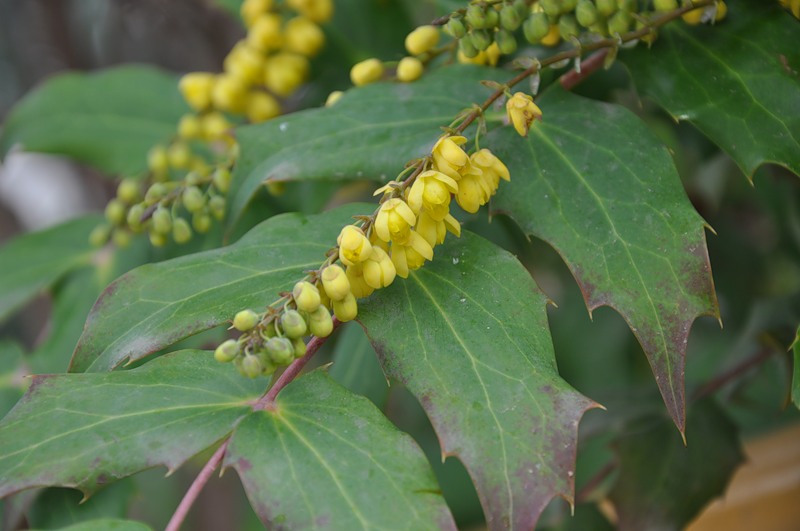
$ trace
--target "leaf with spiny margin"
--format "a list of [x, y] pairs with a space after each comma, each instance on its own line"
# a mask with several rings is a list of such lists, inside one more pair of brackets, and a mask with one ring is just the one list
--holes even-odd
[[691, 27], [682, 23], [670, 24], [659, 31], [659, 37], [651, 48], [640, 46], [620, 54], [619, 58], [628, 67], [638, 91], [651, 98], [676, 119], [689, 121], [731, 156], [750, 180], [758, 167], [765, 163], [775, 163], [786, 167], [800, 176], [800, 78], [797, 72], [800, 67], [800, 25], [775, 2], [736, 1], [731, 0], [726, 19], [716, 24]]
[[11, 110], [0, 136], [0, 156], [5, 156], [14, 144], [20, 143], [25, 151], [43, 152], [64, 155], [110, 174], [135, 175], [147, 168], [147, 153], [153, 145], [168, 140], [175, 132], [178, 119], [190, 110], [179, 93], [175, 76], [151, 67], [141, 66], [122, 66], [91, 73], [68, 73], [52, 78], [24, 98]]
[[793, 379], [791, 395], [792, 395], [792, 399], [796, 407], [800, 408], [800, 327], [798, 327], [794, 341], [791, 347], [793, 351], [794, 361], [793, 366]]
[[90, 262], [96, 251], [88, 241], [88, 236], [92, 229], [102, 221], [102, 216], [90, 215], [69, 221], [53, 227], [19, 236], [4, 245], [0, 250], [0, 321], [6, 318], [15, 310], [52, 285], [68, 272]]
[[232, 366], [217, 363], [210, 352], [185, 350], [163, 356], [137, 369], [99, 374], [74, 374], [33, 376], [32, 385], [24, 397], [0, 423], [0, 497], [35, 486], [58, 486], [79, 488], [87, 496], [105, 484], [147, 468], [162, 465], [173, 471], [188, 459], [225, 437], [241, 417], [251, 411], [250, 402], [258, 397], [266, 382], [243, 379]]
[[305, 270], [318, 268], [325, 259], [325, 253], [335, 244], [340, 228], [356, 214], [370, 214], [374, 205], [349, 205], [318, 215], [285, 214], [271, 218], [254, 228], [233, 245], [137, 268], [113, 282], [99, 298], [88, 318], [84, 332], [76, 348], [70, 368], [74, 372], [111, 370], [127, 360], [137, 360], [194, 334], [230, 322], [235, 313], [246, 308], [261, 309], [278, 298], [278, 292], [288, 290], [303, 277]]
[[684, 529], [708, 502], [722, 494], [731, 476], [744, 459], [738, 440], [738, 431], [735, 425], [710, 398], [690, 406], [687, 422], [687, 445], [673, 432], [667, 418], [653, 416], [641, 418], [628, 425], [612, 446], [619, 457], [619, 474], [609, 497], [615, 506], [620, 531], [655, 529], [667, 531]]
[[[309, 180], [348, 180], [361, 178], [384, 181], [395, 178], [409, 160], [427, 155], [441, 133], [440, 127], [448, 125], [461, 110], [488, 97], [492, 91], [480, 84], [481, 80], [498, 76], [498, 72], [492, 69], [462, 65], [440, 68], [413, 84], [378, 83], [350, 90], [332, 107], [306, 110], [260, 124], [237, 128], [236, 134], [241, 150], [231, 189], [230, 219], [235, 222], [257, 189], [266, 181]], [[506, 79], [510, 74], [499, 72]]]
[[669, 412], [681, 432], [684, 428], [685, 414], [684, 372], [686, 345], [691, 324], [698, 315], [718, 315], [704, 233], [704, 223], [687, 198], [668, 151], [636, 116], [622, 107], [585, 99], [554, 87], [537, 100], [544, 112], [544, 121], [531, 129], [528, 139], [522, 141], [511, 128], [501, 128], [490, 133], [484, 141], [510, 169], [512, 182], [501, 187], [492, 203], [492, 210], [509, 214], [525, 232], [547, 241], [562, 256], [581, 288], [589, 310], [606, 305], [615, 308], [628, 323], [645, 351]]
[[98, 519], [94, 520], [82, 522], [67, 527], [59, 528], [62, 531], [151, 531], [152, 528], [144, 523], [130, 520], [114, 519]]
[[585, 411], [597, 405], [574, 390], [558, 374], [545, 310], [546, 300], [525, 268], [509, 253], [482, 238], [465, 232], [459, 240], [452, 239], [436, 249], [434, 261], [360, 303], [359, 318], [379, 355], [387, 375], [404, 383], [423, 405], [440, 439], [443, 455], [457, 456], [464, 464], [476, 486], [490, 529], [532, 529], [545, 506], [556, 495], [573, 500], [577, 424]]
[[240, 476], [251, 504], [267, 527], [299, 529], [455, 529], [455, 525], [428, 463], [414, 440], [391, 424], [370, 401], [349, 391], [335, 382], [322, 370], [317, 370], [288, 385], [278, 396], [274, 409], [254, 412], [240, 422], [226, 452], [225, 465], [233, 467]]

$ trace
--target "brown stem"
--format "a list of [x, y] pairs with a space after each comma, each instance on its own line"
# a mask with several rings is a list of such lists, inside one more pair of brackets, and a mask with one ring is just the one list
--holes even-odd
[[221, 445], [212, 456], [195, 479], [176, 509], [164, 531], [178, 531], [183, 523], [191, 507], [196, 500], [201, 491], [223, 459], [231, 438], [227, 438]]
[[779, 350], [769, 346], [764, 346], [755, 354], [744, 360], [737, 365], [713, 378], [697, 389], [695, 391], [692, 396], [692, 401], [696, 401], [717, 391], [730, 382], [735, 380], [752, 368], [764, 362]]
[[[253, 410], [256, 411], [273, 408], [275, 400], [279, 392], [287, 385], [296, 378], [305, 366], [319, 349], [327, 340], [329, 336], [322, 338], [314, 336], [307, 346], [306, 354], [302, 357], [293, 361], [284, 371], [277, 380], [259, 400], [253, 404]], [[338, 319], [333, 318], [334, 331], [342, 324]]]
[[605, 59], [609, 53], [609, 49], [604, 49], [595, 53], [590, 56], [580, 64], [580, 71], [575, 70], [571, 70], [560, 77], [559, 81], [563, 89], [569, 91], [581, 82], [598, 70], [604, 63]]

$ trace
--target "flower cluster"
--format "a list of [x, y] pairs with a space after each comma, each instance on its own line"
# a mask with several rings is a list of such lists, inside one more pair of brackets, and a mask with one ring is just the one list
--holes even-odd
[[120, 183], [116, 197], [106, 206], [106, 224], [97, 227], [90, 236], [92, 243], [99, 246], [112, 239], [117, 246], [127, 246], [133, 234], [147, 231], [153, 246], [163, 246], [171, 239], [180, 244], [190, 240], [194, 232], [204, 233], [210, 230], [214, 219], [221, 220], [225, 214], [225, 197], [230, 185], [230, 172], [238, 156], [238, 147], [232, 134], [233, 126], [244, 117], [251, 123], [263, 122], [282, 113], [280, 100], [295, 92], [307, 79], [310, 69], [309, 61], [323, 46], [325, 38], [319, 24], [330, 19], [333, 7], [332, 0], [288, 0], [280, 6], [272, 0], [245, 0], [241, 6], [242, 19], [248, 29], [246, 37], [237, 43], [224, 60], [223, 73], [195, 72], [186, 74], [180, 79], [179, 90], [193, 111], [180, 119], [175, 137], [167, 144], [153, 146], [148, 155], [148, 174], [139, 179], [127, 178]]

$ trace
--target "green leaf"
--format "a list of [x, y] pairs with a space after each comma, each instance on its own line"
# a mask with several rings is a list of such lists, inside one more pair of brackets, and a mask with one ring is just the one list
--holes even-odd
[[143, 523], [130, 520], [114, 519], [98, 519], [75, 524], [61, 528], [61, 531], [151, 531], [152, 528]]
[[27, 96], [13, 108], [6, 121], [0, 141], [0, 155], [4, 157], [14, 144], [21, 143], [25, 151], [35, 151], [65, 155], [109, 174], [134, 175], [146, 169], [146, 154], [153, 145], [167, 140], [174, 134], [178, 120], [188, 109], [177, 89], [177, 81], [174, 76], [151, 67], [139, 66], [122, 66], [95, 73], [69, 73], [53, 78]]
[[71, 365], [70, 371], [109, 371], [127, 360], [134, 361], [194, 334], [229, 322], [238, 310], [249, 308], [262, 308], [277, 298], [280, 291], [288, 290], [304, 275], [303, 270], [318, 268], [325, 259], [325, 254], [335, 243], [339, 230], [356, 213], [371, 213], [362, 205], [349, 205], [334, 211], [314, 216], [287, 214], [274, 217], [257, 226], [231, 246], [140, 267], [119, 278], [106, 289], [89, 315], [84, 332], [76, 348]]
[[36, 497], [26, 513], [28, 523], [32, 528], [55, 529], [71, 524], [84, 523], [88, 525], [93, 525], [92, 521], [97, 519], [124, 518], [127, 514], [132, 501], [137, 494], [133, 477], [125, 480], [118, 481], [100, 490], [88, 500], [82, 501], [83, 496], [78, 490], [54, 487], [41, 490]]
[[22, 347], [16, 343], [6, 340], [0, 341], [0, 418], [10, 411], [24, 393], [28, 385], [28, 379], [24, 377], [27, 373], [26, 368], [23, 364], [24, 358]]
[[236, 429], [226, 455], [225, 464], [234, 468], [240, 476], [252, 505], [266, 526], [296, 529], [326, 528], [343, 529], [455, 529], [455, 525], [424, 455], [411, 437], [399, 431], [366, 399], [353, 394], [337, 384], [321, 370], [317, 370], [289, 385], [279, 395], [274, 409], [255, 412], [246, 417]]
[[737, 467], [744, 459], [738, 440], [736, 427], [713, 400], [709, 399], [693, 405], [689, 412], [687, 430], [688, 446], [677, 436], [665, 418], [651, 417], [642, 418], [632, 423], [616, 441], [614, 448], [619, 457], [619, 476], [609, 496], [615, 506], [621, 531], [648, 529], [679, 530], [692, 520], [707, 503], [722, 494], [728, 481]]
[[235, 221], [258, 188], [266, 181], [307, 180], [350, 180], [358, 178], [386, 181], [394, 178], [409, 160], [427, 154], [441, 133], [440, 127], [448, 125], [459, 111], [489, 96], [490, 90], [480, 84], [480, 80], [497, 75], [495, 70], [471, 66], [455, 66], [439, 69], [412, 84], [380, 83], [350, 90], [333, 107], [306, 110], [257, 125], [237, 128], [237, 136], [241, 149], [230, 194], [231, 201], [230, 218]]
[[791, 392], [793, 401], [796, 407], [800, 408], [800, 327], [798, 327], [795, 339], [791, 347], [793, 351], [794, 358], [793, 365], [793, 377], [792, 390]]
[[61, 486], [78, 488], [88, 496], [102, 485], [144, 469], [162, 465], [173, 471], [189, 458], [223, 438], [241, 416], [250, 411], [249, 402], [256, 398], [266, 382], [245, 380], [232, 366], [219, 364], [209, 352], [186, 350], [164, 356], [137, 369], [108, 373], [34, 376], [31, 387], [21, 401], [0, 423], [0, 497], [34, 486]]
[[771, 162], [787, 167], [800, 176], [800, 109], [798, 105], [800, 52], [796, 44], [800, 39], [800, 25], [775, 2], [730, 1], [726, 20], [712, 26], [702, 25], [691, 27], [680, 22], [671, 24], [659, 32], [659, 37], [651, 49], [641, 46], [620, 55], [620, 59], [626, 64], [639, 91], [655, 101], [677, 120], [688, 120], [730, 155], [750, 179], [761, 164]]
[[333, 354], [333, 363], [329, 370], [330, 376], [338, 383], [355, 393], [369, 398], [377, 407], [383, 408], [387, 402], [389, 391], [389, 387], [378, 361], [374, 350], [362, 328], [356, 325], [346, 325], [339, 331]]
[[491, 208], [496, 212], [508, 213], [528, 233], [549, 242], [563, 258], [580, 286], [589, 310], [606, 305], [614, 308], [624, 317], [644, 349], [669, 412], [681, 432], [685, 422], [684, 366], [687, 339], [692, 322], [698, 315], [718, 315], [704, 233], [704, 223], [687, 199], [669, 153], [643, 123], [623, 107], [588, 100], [555, 88], [538, 100], [544, 112], [544, 122], [533, 127], [527, 140], [522, 141], [510, 127], [492, 131], [485, 141], [508, 166], [513, 180], [501, 186]]
[[15, 310], [52, 285], [67, 272], [90, 262], [96, 251], [88, 242], [89, 232], [103, 219], [99, 216], [91, 215], [63, 223], [57, 226], [37, 232], [29, 233], [16, 237], [0, 249], [0, 321], [6, 318]]
[[555, 495], [573, 500], [577, 423], [585, 411], [597, 405], [574, 390], [558, 375], [545, 310], [546, 299], [523, 266], [509, 253], [475, 235], [464, 233], [460, 240], [452, 239], [437, 249], [433, 262], [360, 303], [360, 317], [388, 375], [404, 383], [424, 407], [439, 437], [444, 456], [458, 456], [473, 478], [490, 529], [532, 529], [542, 510]]

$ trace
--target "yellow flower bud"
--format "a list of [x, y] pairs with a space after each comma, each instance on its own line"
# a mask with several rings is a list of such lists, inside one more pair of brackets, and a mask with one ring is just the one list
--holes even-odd
[[239, 114], [243, 112], [246, 105], [247, 97], [247, 87], [241, 79], [230, 74], [221, 74], [217, 79], [214, 85], [212, 93], [212, 100], [214, 107], [220, 110]]
[[320, 23], [330, 20], [333, 14], [333, 5], [332, 0], [288, 0], [287, 3], [289, 7], [315, 22]]
[[170, 166], [179, 169], [185, 169], [189, 167], [191, 160], [191, 151], [188, 145], [184, 142], [178, 141], [169, 146], [167, 150], [167, 158]]
[[264, 62], [264, 56], [252, 46], [247, 45], [244, 41], [240, 41], [231, 51], [226, 57], [224, 61], [224, 71], [239, 79], [246, 84], [252, 84], [259, 81], [262, 74]]
[[501, 51], [496, 42], [493, 42], [485, 51], [479, 51], [476, 56], [472, 57], [473, 58], [467, 57], [460, 49], [457, 55], [458, 61], [463, 64], [490, 65], [495, 67], [501, 55]]
[[172, 229], [172, 235], [175, 242], [179, 244], [183, 244], [188, 242], [192, 236], [192, 232], [191, 228], [189, 224], [185, 219], [181, 218], [175, 218]]
[[233, 361], [239, 355], [239, 347], [237, 341], [232, 339], [228, 339], [218, 346], [215, 351], [214, 354], [216, 361], [224, 363]]
[[342, 91], [332, 91], [328, 96], [325, 103], [325, 107], [332, 107], [335, 103], [339, 101], [344, 94]]
[[362, 264], [363, 274], [364, 281], [372, 288], [379, 289], [388, 286], [394, 281], [396, 274], [396, 269], [388, 254], [380, 247], [374, 246], [369, 260]]
[[184, 139], [191, 139], [198, 138], [201, 134], [201, 120], [197, 115], [191, 114], [182, 115], [178, 125], [178, 136]]
[[289, 53], [279, 53], [271, 57], [266, 63], [264, 69], [264, 82], [267, 88], [276, 94], [283, 97], [288, 96], [298, 88], [306, 79], [310, 68], [308, 60], [304, 57], [300, 55]]
[[281, 32], [282, 26], [281, 16], [273, 13], [264, 13], [257, 17], [253, 22], [247, 36], [247, 43], [254, 48], [263, 52], [267, 52], [278, 49], [282, 46], [283, 40], [283, 36]]
[[441, 221], [448, 214], [451, 195], [458, 192], [458, 183], [452, 178], [441, 172], [433, 170], [429, 170], [420, 174], [412, 185], [408, 194], [408, 203], [414, 213], [419, 213], [424, 208], [427, 213], [437, 221]]
[[556, 45], [560, 42], [561, 38], [559, 27], [556, 23], [550, 26], [547, 34], [541, 39], [540, 43], [545, 46], [549, 46], [551, 47]]
[[356, 86], [362, 86], [377, 81], [382, 77], [384, 69], [383, 64], [379, 59], [371, 58], [360, 62], [353, 66], [350, 72], [350, 76], [352, 83]]
[[198, 111], [206, 110], [211, 105], [212, 99], [212, 91], [215, 84], [215, 75], [211, 73], [201, 72], [195, 72], [184, 75], [179, 82], [179, 89], [185, 100], [192, 108]]
[[333, 301], [333, 308], [334, 314], [339, 321], [344, 322], [351, 321], [357, 316], [358, 308], [356, 299], [352, 293], [348, 293], [346, 297], [339, 301]]
[[334, 301], [338, 301], [344, 299], [350, 292], [350, 285], [345, 272], [340, 266], [334, 264], [323, 269], [321, 276], [322, 283], [326, 294]]
[[117, 198], [121, 201], [127, 204], [133, 204], [141, 199], [141, 185], [138, 180], [131, 178], [126, 178], [121, 181], [117, 189]]
[[348, 267], [367, 260], [371, 254], [372, 245], [364, 234], [363, 230], [352, 225], [347, 225], [341, 231], [337, 239], [337, 243], [339, 246], [339, 255], [342, 262]]
[[166, 149], [163, 145], [155, 145], [148, 151], [148, 167], [153, 173], [160, 174], [165, 173], [169, 168], [169, 161]]
[[462, 136], [443, 136], [437, 141], [432, 150], [432, 155], [434, 162], [434, 169], [445, 174], [458, 182], [461, 176], [460, 172], [467, 164], [469, 159], [467, 155], [460, 146], [466, 142], [466, 138]]
[[295, 284], [292, 294], [298, 310], [310, 313], [316, 311], [321, 304], [320, 294], [316, 287], [312, 284], [306, 281], [302, 281]]
[[533, 102], [533, 98], [529, 95], [521, 92], [517, 92], [510, 98], [506, 104], [506, 109], [509, 120], [513, 125], [515, 129], [521, 136], [526, 137], [533, 121], [537, 119], [541, 119], [542, 113], [541, 109]]
[[317, 24], [307, 18], [301, 16], [291, 19], [285, 24], [284, 47], [287, 51], [299, 54], [308, 57], [312, 57], [318, 53], [324, 44], [325, 40], [324, 33]]
[[257, 325], [260, 320], [260, 316], [255, 311], [248, 309], [239, 311], [234, 317], [233, 322], [233, 327], [238, 330], [244, 332], [251, 330]]
[[280, 115], [281, 111], [280, 105], [274, 97], [264, 92], [256, 91], [251, 91], [247, 97], [246, 115], [249, 121], [253, 123], [259, 123], [273, 118]]
[[420, 78], [424, 70], [423, 63], [418, 59], [414, 57], [406, 57], [401, 59], [396, 70], [397, 79], [402, 82], [412, 82]]
[[480, 182], [480, 174], [471, 173], [464, 176], [459, 183], [458, 193], [456, 197], [457, 202], [464, 211], [471, 213], [476, 213], [479, 209], [481, 205], [485, 204], [485, 194]]
[[321, 305], [317, 309], [309, 314], [309, 330], [312, 335], [322, 338], [329, 336], [333, 330], [333, 322], [328, 309]]
[[410, 270], [415, 270], [422, 266], [426, 260], [433, 260], [433, 248], [421, 235], [414, 231], [412, 231], [407, 244], [403, 245], [393, 244], [392, 249], [391, 259], [396, 269], [396, 274], [403, 278], [407, 278]]
[[245, 24], [248, 28], [252, 26], [259, 16], [269, 11], [273, 8], [274, 0], [244, 0], [240, 8], [240, 13]]
[[414, 213], [405, 201], [399, 198], [392, 198], [382, 204], [375, 220], [374, 229], [378, 237], [385, 242], [392, 242], [401, 244], [405, 244], [408, 240], [411, 228], [416, 222], [416, 217]]
[[214, 111], [201, 117], [201, 125], [203, 138], [208, 141], [214, 141], [228, 136], [232, 126], [222, 113]]
[[437, 27], [430, 25], [425, 25], [417, 28], [407, 35], [405, 42], [406, 50], [412, 55], [418, 55], [428, 51], [437, 45], [440, 37], [440, 33]]
[[364, 278], [364, 273], [362, 264], [349, 265], [346, 269], [346, 273], [351, 289], [352, 294], [358, 299], [369, 296], [374, 290], [374, 288], [368, 285]]

